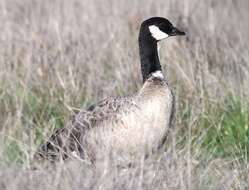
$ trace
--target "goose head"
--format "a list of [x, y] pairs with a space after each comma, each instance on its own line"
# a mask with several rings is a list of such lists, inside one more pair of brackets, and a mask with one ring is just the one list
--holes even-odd
[[139, 38], [146, 38], [149, 40], [153, 40], [157, 41], [157, 42], [162, 40], [171, 36], [184, 35], [185, 35], [185, 33], [174, 26], [173, 25], [170, 21], [165, 18], [159, 17], [153, 17], [149, 19], [144, 21], [141, 25]]

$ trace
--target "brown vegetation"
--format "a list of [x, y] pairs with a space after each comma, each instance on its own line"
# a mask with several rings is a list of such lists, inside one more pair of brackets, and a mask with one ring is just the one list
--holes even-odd
[[[68, 1], [54, 0], [2, 0], [0, 4], [0, 167], [0, 189], [248, 189], [249, 173], [248, 155], [249, 145], [248, 113], [249, 107], [249, 21], [249, 1], [216, 0], [200, 1], [195, 0], [181, 1], [146, 0], [141, 1], [127, 0], [123, 1], [75, 0]], [[30, 161], [37, 147], [48, 138], [54, 130], [67, 122], [80, 108], [84, 108], [103, 98], [133, 93], [141, 87], [142, 81], [139, 62], [137, 41], [139, 26], [142, 20], [154, 16], [164, 16], [186, 32], [186, 37], [168, 39], [161, 43], [160, 57], [162, 66], [176, 97], [176, 113], [173, 127], [165, 146], [165, 150], [148, 159], [139, 161], [131, 167], [120, 168], [112, 164], [112, 160], [105, 160], [99, 173], [94, 173], [94, 169], [76, 158], [54, 165], [37, 164], [36, 170], [32, 170]], [[240, 130], [229, 140], [225, 142], [226, 136], [233, 132], [225, 129]], [[218, 135], [218, 142], [211, 138]]]

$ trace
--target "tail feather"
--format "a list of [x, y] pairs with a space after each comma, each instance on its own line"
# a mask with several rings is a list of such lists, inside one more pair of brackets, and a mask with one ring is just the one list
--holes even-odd
[[73, 125], [66, 125], [66, 126], [56, 131], [45, 144], [38, 149], [34, 156], [35, 161], [36, 160], [48, 160], [52, 162], [53, 162], [57, 161], [61, 159], [64, 160], [68, 158], [71, 152], [80, 150], [79, 135], [79, 134], [75, 128], [69, 127]]

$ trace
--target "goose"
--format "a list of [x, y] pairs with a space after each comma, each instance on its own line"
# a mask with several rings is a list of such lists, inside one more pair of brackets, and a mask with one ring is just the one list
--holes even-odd
[[78, 114], [63, 127], [54, 132], [47, 142], [39, 148], [35, 154], [36, 158], [40, 158], [52, 161], [64, 160], [71, 155], [77, 153], [81, 159], [89, 158], [92, 163], [95, 163], [97, 159], [102, 157], [105, 153], [109, 152], [126, 156], [135, 156], [141, 154], [149, 155], [158, 149], [165, 141], [167, 132], [172, 123], [174, 111], [174, 97], [165, 77], [162, 70], [159, 59], [157, 45], [158, 42], [171, 36], [185, 35], [185, 33], [172, 25], [170, 21], [165, 18], [159, 17], [152, 17], [142, 22], [140, 29], [138, 41], [142, 76], [143, 80], [143, 84], [140, 90], [134, 94], [121, 97], [112, 97], [104, 99], [86, 109], [81, 110]]

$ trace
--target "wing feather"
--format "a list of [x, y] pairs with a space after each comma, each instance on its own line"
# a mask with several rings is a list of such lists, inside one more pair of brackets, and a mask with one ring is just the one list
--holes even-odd
[[69, 157], [70, 153], [75, 151], [82, 152], [86, 145], [82, 145], [82, 142], [80, 142], [83, 136], [86, 135], [89, 130], [98, 126], [101, 126], [101, 123], [107, 120], [115, 118], [116, 115], [122, 111], [129, 111], [129, 107], [135, 105], [133, 100], [133, 96], [127, 96], [125, 97], [118, 97], [105, 99], [95, 104], [90, 106], [87, 110], [82, 110], [68, 123], [63, 127], [54, 132], [47, 142], [42, 146], [38, 150], [35, 155], [35, 159], [46, 159], [51, 161], [55, 161], [60, 159], [65, 159]]

